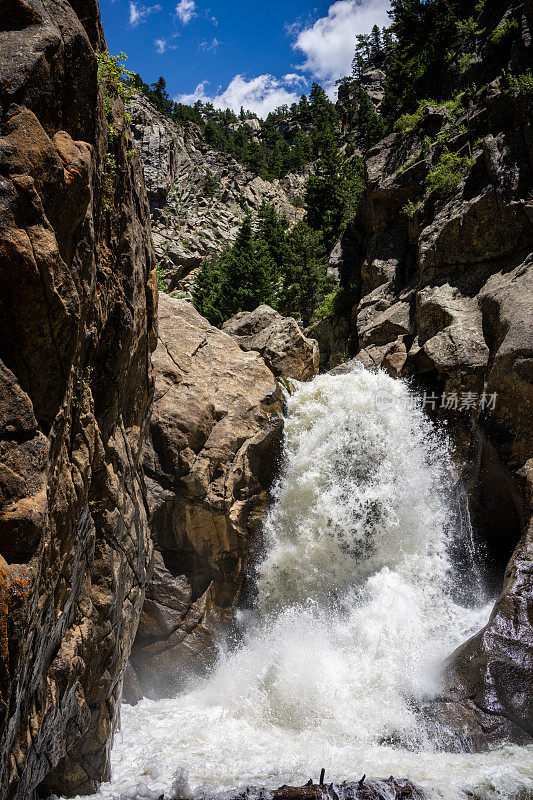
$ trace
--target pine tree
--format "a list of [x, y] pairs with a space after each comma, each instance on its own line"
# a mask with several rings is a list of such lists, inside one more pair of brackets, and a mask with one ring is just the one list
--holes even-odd
[[196, 307], [212, 324], [219, 325], [240, 311], [251, 311], [262, 303], [274, 303], [275, 277], [276, 269], [267, 244], [263, 239], [255, 235], [251, 217], [247, 216], [242, 223], [235, 243], [202, 267], [196, 282], [193, 299]]
[[365, 91], [360, 90], [358, 98], [357, 127], [356, 140], [363, 151], [367, 151], [382, 138], [386, 135], [386, 127], [382, 118], [378, 115], [370, 98]]
[[166, 87], [166, 81], [161, 75], [157, 81], [151, 85], [151, 98], [158, 109], [163, 113], [169, 115], [172, 110], [172, 102], [169, 97]]
[[379, 26], [374, 25], [371, 32], [370, 57], [373, 62], [381, 55], [382, 51], [381, 32]]
[[285, 234], [289, 225], [288, 221], [286, 217], [277, 213], [273, 205], [263, 201], [257, 216], [256, 227], [256, 236], [262, 240], [267, 246], [271, 258], [275, 266], [276, 280], [282, 270], [285, 241]]
[[284, 251], [284, 269], [283, 282], [279, 304], [279, 310], [286, 315], [301, 316], [305, 325], [310, 323], [314, 311], [324, 297], [332, 288], [332, 281], [327, 275], [327, 260], [326, 251], [320, 232], [313, 230], [304, 222], [299, 222], [287, 236]]

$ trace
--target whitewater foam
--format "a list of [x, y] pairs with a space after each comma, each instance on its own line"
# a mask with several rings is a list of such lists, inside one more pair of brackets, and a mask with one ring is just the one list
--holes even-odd
[[131, 790], [138, 783], [168, 797], [214, 793], [254, 784], [274, 788], [284, 783], [301, 784], [325, 767], [330, 780], [358, 779], [363, 775], [407, 777], [448, 800], [464, 800], [466, 789], [484, 800], [518, 797], [520, 792], [533, 791], [533, 748], [506, 747], [484, 754], [438, 752], [417, 713], [418, 705], [438, 691], [441, 664], [454, 648], [487, 623], [491, 604], [480, 597], [468, 607], [458, 602], [449, 552], [454, 530], [453, 472], [445, 439], [437, 434], [419, 407], [413, 406], [406, 384], [361, 369], [342, 376], [321, 376], [308, 384], [300, 384], [288, 400], [284, 464], [266, 524], [264, 558], [258, 569], [256, 614], [246, 618], [242, 641], [236, 649], [222, 652], [212, 676], [173, 700], [148, 701], [122, 709], [122, 731], [117, 734], [112, 756], [113, 781], [101, 788], [100, 798], [151, 796], [143, 789]]

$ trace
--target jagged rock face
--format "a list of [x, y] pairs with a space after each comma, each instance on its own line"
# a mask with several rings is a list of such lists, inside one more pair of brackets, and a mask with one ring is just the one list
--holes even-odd
[[[482, 65], [490, 85], [479, 91], [447, 143], [450, 151], [466, 156], [471, 142], [473, 164], [457, 188], [444, 197], [424, 193], [427, 176], [439, 153], [435, 138], [445, 130], [449, 112], [431, 106], [411, 132], [390, 134], [369, 153], [366, 163], [368, 184], [354, 225], [347, 230], [345, 248], [355, 254], [352, 260], [353, 281], [360, 284], [362, 298], [351, 314], [359, 342], [358, 359], [369, 368], [382, 367], [395, 376], [415, 377], [422, 389], [438, 396], [473, 396], [477, 399], [461, 413], [451, 405], [445, 412], [468, 463], [464, 478], [469, 488], [475, 530], [492, 557], [503, 565], [511, 555], [503, 591], [486, 629], [457, 651], [452, 659], [439, 720], [459, 728], [470, 745], [477, 748], [507, 735], [519, 742], [533, 735], [529, 700], [533, 673], [531, 620], [533, 589], [533, 553], [531, 537], [533, 436], [531, 422], [533, 407], [533, 204], [529, 193], [533, 180], [533, 154], [530, 111], [525, 100], [516, 99], [500, 87], [500, 64], [488, 58]], [[515, 39], [508, 47], [512, 70], [522, 73], [531, 63], [532, 6], [525, 4]], [[407, 213], [407, 203], [421, 201], [421, 205]], [[478, 402], [497, 394], [496, 404]]]
[[[307, 174], [289, 175], [282, 180], [268, 182], [252, 174], [230, 156], [212, 150], [205, 142], [198, 127], [192, 123], [177, 125], [156, 110], [143, 95], [136, 95], [130, 105], [134, 141], [142, 159], [148, 192], [153, 214], [153, 238], [157, 258], [165, 270], [169, 291], [181, 290], [187, 293], [194, 281], [193, 271], [200, 267], [205, 258], [220, 251], [234, 241], [240, 224], [246, 214], [257, 211], [264, 200], [272, 205], [293, 223], [304, 217], [304, 211], [292, 203], [303, 196]], [[206, 178], [211, 175], [217, 187], [206, 193]]]
[[244, 352], [229, 335], [211, 326], [189, 303], [160, 294], [158, 345], [154, 355], [156, 389], [150, 435], [144, 455], [152, 534], [156, 548], [154, 576], [149, 586], [131, 662], [143, 691], [150, 696], [174, 695], [191, 673], [198, 673], [209, 666], [217, 654], [217, 634], [229, 625], [237, 602], [242, 596], [245, 567], [258, 541], [262, 514], [276, 466], [282, 431], [281, 394], [273, 375], [257, 352]]
[[92, 0], [78, 0], [74, 5], [58, 0], [29, 0], [2, 4], [0, 40], [0, 195], [0, 660], [1, 796], [26, 800], [36, 788], [71, 795], [93, 791], [109, 774], [109, 749], [117, 715], [123, 673], [140, 614], [151, 557], [140, 458], [152, 390], [150, 351], [155, 342], [156, 294], [148, 211], [139, 159], [128, 155], [131, 145], [119, 104], [113, 111], [117, 132], [111, 148], [118, 168], [113, 183], [121, 206], [107, 211], [104, 199], [104, 164], [108, 143], [94, 48], [105, 48], [97, 6]]
[[241, 312], [223, 324], [223, 330], [231, 336], [244, 351], [256, 351], [260, 353], [268, 367], [276, 377], [289, 378], [304, 381], [312, 379], [318, 372], [319, 364], [318, 342], [305, 336], [294, 319], [281, 316], [278, 312], [266, 305], [263, 305], [251, 312]]

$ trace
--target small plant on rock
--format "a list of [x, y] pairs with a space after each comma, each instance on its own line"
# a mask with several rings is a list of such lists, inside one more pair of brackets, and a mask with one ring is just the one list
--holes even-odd
[[509, 91], [516, 97], [522, 96], [532, 98], [533, 96], [533, 73], [531, 68], [524, 73], [519, 75], [509, 75]]
[[455, 153], [444, 151], [436, 163], [432, 168], [427, 178], [427, 187], [428, 193], [434, 192], [440, 196], [447, 196], [455, 191], [474, 163], [475, 159]]
[[409, 219], [414, 219], [416, 213], [424, 206], [424, 202], [425, 201], [421, 200], [414, 204], [413, 201], [409, 201], [406, 205], [402, 210], [407, 215]]
[[[111, 104], [114, 97], [120, 98], [126, 107], [135, 91], [135, 88], [132, 82], [135, 74], [125, 68], [125, 63], [127, 59], [126, 54], [122, 52], [115, 56], [111, 56], [108, 52], [96, 54], [98, 69], [97, 75], [99, 82], [103, 89], [104, 109], [108, 121], [111, 114]], [[125, 109], [125, 118], [127, 122], [131, 122], [131, 117]], [[110, 129], [110, 133], [111, 139], [113, 135]]]
[[500, 23], [492, 33], [490, 39], [493, 44], [499, 44], [510, 35], [510, 34], [518, 29], [518, 20], [513, 17], [507, 17]]

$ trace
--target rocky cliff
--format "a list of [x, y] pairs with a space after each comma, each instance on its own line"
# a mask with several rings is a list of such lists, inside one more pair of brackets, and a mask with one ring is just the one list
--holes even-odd
[[486, 629], [460, 649], [451, 659], [446, 690], [438, 713], [440, 721], [459, 730], [473, 748], [505, 736], [521, 741], [533, 735], [531, 697], [533, 642], [531, 623], [533, 596], [532, 480], [533, 476], [533, 325], [531, 315], [533, 300], [533, 122], [530, 90], [520, 90], [512, 76], [525, 75], [532, 62], [533, 4], [479, 3], [473, 54], [462, 60], [456, 93], [473, 84], [482, 87], [446, 105], [428, 103], [370, 151], [366, 158], [367, 186], [356, 220], [348, 229], [341, 244], [351, 271], [351, 281], [361, 298], [348, 319], [328, 319], [315, 334], [334, 355], [328, 365], [335, 366], [349, 348], [366, 367], [413, 378], [426, 397], [428, 411], [448, 420], [461, 460], [468, 465], [462, 479], [469, 493], [475, 533], [484, 558], [499, 572], [499, 586], [508, 559], [503, 591]]
[[153, 388], [150, 354], [156, 339], [156, 286], [148, 207], [139, 159], [133, 151], [120, 96], [98, 83], [96, 51], [106, 52], [96, 1], [4, 0], [0, 20], [0, 344], [0, 662], [1, 796], [28, 799], [36, 788], [71, 795], [90, 792], [109, 775], [109, 749], [117, 717], [123, 671], [136, 630], [152, 555], [141, 471], [141, 453]]
[[307, 172], [287, 175], [284, 179], [270, 182], [254, 175], [230, 156], [211, 149], [204, 140], [198, 127], [191, 122], [180, 126], [156, 110], [144, 96], [140, 94], [134, 97], [130, 105], [134, 141], [143, 162], [146, 184], [152, 210], [153, 238], [156, 255], [169, 290], [181, 290], [185, 297], [195, 277], [190, 275], [208, 256], [221, 251], [224, 246], [233, 242], [245, 214], [257, 211], [263, 202], [269, 203], [294, 222], [304, 217], [304, 212], [296, 203], [301, 203]]
[[194, 675], [202, 674], [215, 662], [219, 646], [231, 633], [236, 609], [249, 601], [254, 559], [261, 545], [261, 523], [277, 467], [283, 429], [281, 389], [276, 377], [309, 379], [319, 371], [317, 343], [305, 338], [294, 320], [286, 319], [264, 305], [256, 312], [239, 314], [223, 332], [209, 324], [188, 302], [160, 293], [158, 345], [153, 357], [156, 374], [154, 409], [144, 457], [150, 526], [155, 548], [155, 572], [149, 584], [132, 654], [126, 701], [133, 702], [144, 694], [150, 697], [173, 696]]
[[218, 633], [227, 630], [241, 592], [245, 568], [257, 536], [276, 464], [283, 426], [281, 415], [281, 394], [273, 375], [256, 352], [244, 353], [230, 336], [211, 326], [188, 302], [160, 294], [159, 341], [153, 358], [156, 371], [156, 392], [150, 435], [144, 455], [152, 536], [156, 547], [155, 574], [149, 586], [131, 662], [144, 693], [150, 696], [172, 696], [192, 674], [205, 670], [217, 655]]

